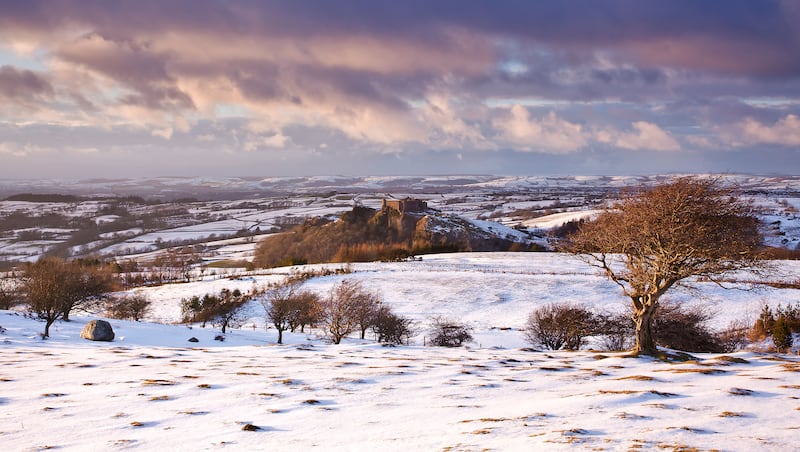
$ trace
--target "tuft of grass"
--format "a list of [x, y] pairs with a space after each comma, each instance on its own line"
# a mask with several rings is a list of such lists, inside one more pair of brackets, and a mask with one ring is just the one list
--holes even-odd
[[657, 381], [657, 379], [653, 377], [644, 375], [634, 375], [630, 376], [617, 378], [617, 380], [625, 380], [644, 381]]
[[209, 384], [208, 384], [202, 383], [204, 384], [198, 384], [197, 387], [201, 389], [210, 389], [213, 387]]
[[242, 427], [242, 431], [249, 431], [253, 432], [254, 431], [258, 431], [262, 430], [262, 428], [258, 426], [248, 423]]
[[162, 396], [154, 396], [149, 399], [151, 401], [166, 401], [170, 399], [169, 396], [165, 395], [160, 395]]
[[753, 391], [748, 389], [742, 388], [733, 387], [728, 390], [728, 393], [732, 395], [741, 396], [748, 396], [753, 394]]
[[659, 391], [655, 390], [650, 390], [649, 393], [662, 397], [668, 398], [669, 397], [678, 397], [679, 395], [674, 393], [664, 392]]
[[641, 391], [627, 390], [600, 390], [599, 392], [600, 394], [609, 395], [607, 394], [616, 395], [622, 394], [625, 395], [636, 394], [640, 392]]
[[158, 379], [145, 379], [142, 383], [142, 385], [147, 386], [169, 386], [177, 384], [176, 382], [168, 380]]
[[62, 397], [66, 395], [67, 394], [61, 393], [45, 393], [40, 396], [49, 398]]
[[732, 364], [748, 364], [751, 362], [747, 360], [742, 358], [730, 356], [728, 355], [723, 355], [714, 359], [715, 361], [719, 361]]
[[783, 369], [783, 371], [792, 372], [800, 372], [800, 363], [792, 362], [788, 363], [784, 363], [780, 365]]
[[134, 421], [129, 424], [133, 427], [144, 427], [145, 425], [146, 424], [138, 421]]
[[304, 404], [313, 405], [317, 405], [321, 403], [319, 400], [313, 399], [308, 399], [303, 402]]
[[705, 375], [715, 375], [727, 373], [729, 372], [726, 370], [714, 368], [677, 368], [673, 369], [658, 369], [654, 371], [666, 372], [670, 372], [679, 374], [690, 373], [697, 373]]
[[727, 418], [740, 417], [744, 417], [748, 416], [745, 413], [739, 412], [724, 411], [717, 416]]

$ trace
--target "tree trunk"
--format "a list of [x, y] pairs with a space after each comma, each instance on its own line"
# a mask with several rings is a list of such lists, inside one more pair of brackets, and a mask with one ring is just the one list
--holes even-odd
[[44, 333], [43, 335], [43, 339], [48, 338], [49, 338], [49, 332], [51, 325], [55, 322], [55, 318], [47, 318], [46, 320]]
[[[634, 314], [633, 319], [635, 326], [635, 344], [632, 352], [637, 355], [645, 355], [654, 356], [658, 353], [654, 337], [652, 331], [652, 323], [658, 303], [651, 299], [649, 302], [642, 300], [643, 297], [638, 299], [642, 305], [641, 309], [634, 309]], [[636, 300], [633, 305], [637, 305]]]
[[278, 337], [277, 342], [278, 344], [282, 344], [282, 336], [283, 330], [279, 328], [278, 329]]

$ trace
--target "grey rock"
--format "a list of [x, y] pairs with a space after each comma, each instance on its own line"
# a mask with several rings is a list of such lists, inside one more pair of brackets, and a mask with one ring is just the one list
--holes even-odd
[[86, 339], [94, 341], [105, 341], [109, 342], [113, 341], [115, 334], [109, 322], [102, 320], [92, 320], [86, 324], [80, 334], [80, 337]]
[[187, 340], [190, 342], [195, 343], [199, 342], [199, 339], [195, 337], [192, 337]]

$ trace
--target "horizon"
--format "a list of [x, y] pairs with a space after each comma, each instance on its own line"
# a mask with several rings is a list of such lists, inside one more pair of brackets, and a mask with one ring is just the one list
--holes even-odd
[[515, 3], [344, 1], [339, 2], [147, 1], [132, 3], [57, 2], [36, 1], [0, 3], [0, 180], [175, 177], [286, 177], [341, 174], [363, 175], [498, 174], [513, 176], [579, 174], [799, 174], [800, 162], [800, 5], [791, 1], [667, 2], [618, 0]]

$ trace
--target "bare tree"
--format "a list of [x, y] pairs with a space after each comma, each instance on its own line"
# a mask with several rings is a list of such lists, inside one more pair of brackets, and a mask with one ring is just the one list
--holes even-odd
[[290, 331], [293, 332], [299, 327], [301, 332], [305, 332], [305, 326], [313, 326], [319, 322], [321, 318], [321, 299], [319, 295], [313, 292], [306, 290], [299, 290], [294, 295], [294, 301], [297, 307], [297, 315], [293, 317], [290, 327]]
[[278, 332], [277, 344], [282, 344], [283, 333], [288, 330], [294, 332], [299, 326], [302, 333], [306, 325], [312, 325], [319, 321], [321, 308], [320, 297], [315, 293], [301, 289], [302, 281], [288, 277], [286, 281], [270, 285], [264, 293], [261, 303], [265, 310], [267, 321], [272, 323]]
[[354, 319], [360, 331], [360, 339], [364, 340], [366, 335], [366, 331], [375, 324], [377, 314], [381, 305], [381, 298], [379, 293], [375, 292], [369, 291], [361, 287], [354, 295], [352, 302], [353, 313]]
[[722, 187], [716, 179], [681, 178], [672, 182], [623, 194], [621, 201], [598, 216], [595, 220], [586, 223], [560, 243], [560, 249], [581, 256], [589, 263], [603, 270], [609, 279], [618, 284], [632, 303], [635, 328], [634, 354], [656, 355], [657, 350], [652, 328], [652, 322], [661, 297], [676, 284], [689, 277], [704, 277], [716, 282], [724, 273], [759, 266], [758, 252], [763, 241], [752, 206], [737, 196], [734, 190]]
[[344, 280], [333, 287], [323, 303], [323, 321], [325, 324], [327, 333], [334, 344], [339, 344], [343, 338], [347, 336], [360, 327], [360, 314], [364, 300], [369, 299], [360, 283], [353, 280]]
[[84, 266], [80, 262], [74, 261], [69, 262], [58, 258], [46, 258], [27, 266], [23, 278], [23, 291], [26, 295], [31, 309], [45, 322], [44, 338], [49, 337], [49, 329], [54, 322], [59, 319], [67, 319], [71, 310], [80, 304], [92, 298], [111, 290], [111, 279], [109, 275], [93, 267]]

